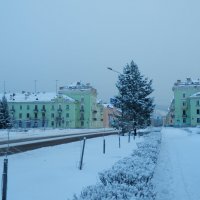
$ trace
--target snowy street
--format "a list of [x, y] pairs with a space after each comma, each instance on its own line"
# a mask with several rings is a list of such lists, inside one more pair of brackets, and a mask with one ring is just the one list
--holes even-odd
[[200, 135], [196, 133], [196, 129], [192, 129], [164, 128], [162, 130], [162, 142], [160, 154], [158, 160], [158, 164], [155, 171], [154, 180], [157, 192], [157, 200], [195, 200], [200, 199], [200, 192], [199, 188], [200, 182], [200, 161], [199, 157], [200, 147]]

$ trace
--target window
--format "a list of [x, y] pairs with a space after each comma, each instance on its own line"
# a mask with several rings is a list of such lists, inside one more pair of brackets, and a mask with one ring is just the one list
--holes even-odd
[[20, 110], [22, 110], [22, 105], [20, 105]]
[[186, 118], [183, 118], [183, 123], [186, 123]]
[[34, 117], [37, 118], [38, 117], [37, 113], [34, 113]]
[[197, 123], [200, 123], [200, 118], [197, 118]]
[[66, 113], [66, 118], [69, 118], [69, 113]]
[[85, 102], [84, 101], [84, 97], [81, 97], [81, 103]]
[[22, 125], [22, 121], [19, 121], [19, 126], [21, 129]]
[[186, 106], [186, 102], [184, 100], [183, 102], [183, 106]]
[[45, 105], [43, 105], [42, 108], [43, 109], [45, 110]]
[[19, 113], [19, 117], [21, 120], [22, 116], [22, 113]]
[[66, 105], [66, 110], [69, 110], [69, 105]]
[[31, 109], [30, 108], [29, 104], [28, 106], [27, 104], [27, 110]]
[[30, 128], [31, 126], [31, 125], [30, 121], [27, 121], [26, 124], [26, 128]]
[[38, 124], [35, 120], [34, 125], [35, 128], [38, 127]]
[[31, 117], [30, 116], [29, 112], [28, 114], [27, 112], [27, 118]]
[[52, 105], [51, 109], [54, 110], [54, 105]]
[[197, 109], [196, 112], [196, 114], [200, 114], [200, 109]]
[[186, 96], [184, 92], [183, 94], [183, 98], [187, 97]]
[[35, 110], [38, 110], [38, 106], [36, 104], [35, 106]]
[[81, 121], [81, 126], [84, 126], [84, 121]]
[[196, 103], [197, 106], [199, 106], [200, 104], [199, 100], [197, 100]]
[[51, 113], [51, 118], [54, 118], [54, 113]]
[[51, 124], [52, 128], [54, 125], [54, 121], [52, 121]]
[[45, 127], [45, 121], [42, 121], [42, 127]]
[[42, 113], [42, 117], [44, 118], [45, 117], [45, 113]]
[[183, 114], [185, 117], [186, 113], [186, 110], [183, 110]]

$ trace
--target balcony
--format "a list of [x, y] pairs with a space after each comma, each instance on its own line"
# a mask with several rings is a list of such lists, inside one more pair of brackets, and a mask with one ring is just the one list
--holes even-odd
[[61, 107], [60, 109], [59, 107], [57, 111], [59, 112], [57, 113], [59, 113], [63, 112], [62, 111]]
[[13, 108], [11, 109], [10, 110], [10, 111], [12, 115], [15, 111], [15, 109]]
[[183, 118], [187, 118], [187, 115], [185, 114], [182, 115]]
[[46, 109], [44, 108], [42, 108], [41, 112], [44, 113], [46, 112]]
[[36, 108], [32, 111], [34, 111], [34, 113], [38, 113], [38, 108]]
[[81, 115], [80, 117], [80, 121], [84, 121], [84, 115]]

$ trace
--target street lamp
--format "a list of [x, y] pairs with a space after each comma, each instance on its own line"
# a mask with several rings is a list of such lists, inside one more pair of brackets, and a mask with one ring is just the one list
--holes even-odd
[[[122, 133], [124, 136], [124, 108], [123, 103], [122, 103], [121, 111], [121, 120], [122, 118], [121, 123], [122, 129]], [[122, 75], [120, 72], [110, 67], [107, 67], [107, 69], [119, 74]], [[123, 100], [124, 94], [122, 91], [121, 98], [122, 96], [122, 102], [124, 101]]]
[[112, 67], [107, 67], [107, 69], [117, 73], [120, 74], [122, 74], [120, 72], [116, 70], [111, 68]]

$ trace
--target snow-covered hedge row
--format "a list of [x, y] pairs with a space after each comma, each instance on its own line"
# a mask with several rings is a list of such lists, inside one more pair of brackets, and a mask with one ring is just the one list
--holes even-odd
[[113, 200], [117, 199], [144, 200], [151, 200], [155, 199], [155, 194], [153, 186], [151, 180], [153, 176], [158, 156], [161, 139], [161, 133], [155, 132], [144, 136], [144, 141], [137, 144], [138, 148], [134, 150], [131, 156], [123, 159], [119, 161], [108, 170], [99, 173], [100, 183], [96, 185], [87, 187], [82, 191], [79, 197], [74, 196], [74, 200]]

